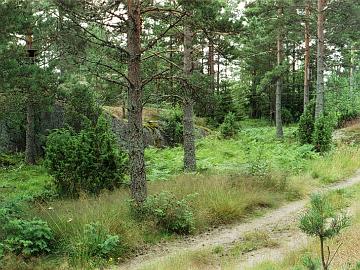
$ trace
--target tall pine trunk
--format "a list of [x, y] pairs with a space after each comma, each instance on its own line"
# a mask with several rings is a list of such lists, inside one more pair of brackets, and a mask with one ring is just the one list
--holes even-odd
[[34, 165], [36, 162], [36, 142], [35, 121], [35, 114], [34, 103], [32, 97], [30, 97], [30, 92], [28, 95], [26, 109], [27, 113], [26, 130], [26, 140], [25, 159], [26, 163]]
[[220, 52], [218, 52], [217, 55], [217, 67], [216, 82], [216, 86], [217, 90], [216, 88], [218, 95], [220, 92]]
[[[27, 111], [26, 118], [26, 138], [25, 159], [26, 163], [34, 165], [36, 162], [36, 142], [35, 119], [35, 110], [34, 99], [30, 90], [30, 85], [29, 87], [27, 95], [26, 113]], [[30, 29], [26, 36], [26, 46], [28, 50], [29, 54], [29, 64], [34, 66], [35, 62], [35, 55], [31, 52], [32, 48], [32, 32]]]
[[215, 94], [215, 80], [216, 82], [215, 75], [215, 49], [214, 44], [213, 37], [209, 37], [208, 48], [209, 49], [208, 56], [208, 73], [210, 80], [210, 86], [207, 94], [208, 98], [206, 100], [206, 108], [205, 112], [207, 116], [210, 116], [214, 114], [215, 106], [215, 104], [213, 98]]
[[[283, 88], [282, 79], [282, 75], [279, 75], [279, 76], [276, 83], [276, 95], [275, 108], [276, 136], [279, 138], [283, 138], [283, 132], [282, 119], [281, 110], [282, 104], [281, 106], [282, 92], [282, 86]], [[279, 32], [277, 36], [277, 64], [279, 67], [282, 63], [283, 43], [282, 38], [282, 34], [279, 28]], [[279, 16], [280, 19], [282, 15], [282, 8], [279, 8], [278, 12]]]
[[209, 39], [209, 43], [208, 64], [208, 74], [210, 77], [210, 88], [211, 94], [214, 94], [215, 90], [215, 52], [214, 43], [212, 39], [212, 38]]
[[128, 21], [127, 44], [127, 49], [129, 54], [128, 71], [129, 86], [128, 91], [128, 142], [130, 166], [131, 190], [132, 197], [138, 205], [139, 204], [143, 203], [146, 198], [147, 194], [144, 153], [143, 130], [142, 118], [143, 102], [142, 103], [143, 95], [141, 81], [141, 45], [140, 41], [141, 33], [141, 23], [140, 0], [128, 0]]
[[184, 84], [185, 88], [185, 97], [183, 103], [183, 133], [184, 155], [184, 170], [190, 172], [196, 170], [195, 141], [195, 135], [193, 117], [193, 112], [194, 102], [192, 98], [192, 91], [189, 79], [191, 75], [192, 71], [193, 64], [192, 55], [192, 42], [193, 34], [189, 25], [185, 25], [184, 30], [184, 73], [188, 81]]
[[304, 66], [304, 112], [306, 107], [309, 102], [310, 96], [309, 92], [310, 74], [310, 21], [309, 23], [310, 17], [310, 8], [311, 2], [307, 1], [306, 5], [305, 16], [305, 45]]
[[324, 111], [324, 71], [325, 67], [324, 62], [325, 46], [324, 41], [325, 43], [324, 34], [325, 12], [324, 8], [326, 4], [326, 0], [318, 0], [318, 9], [317, 32], [317, 77], [316, 98], [315, 115], [315, 119], [319, 118]]

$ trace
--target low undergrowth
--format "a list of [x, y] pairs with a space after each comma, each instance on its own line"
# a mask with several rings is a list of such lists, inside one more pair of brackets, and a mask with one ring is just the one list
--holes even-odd
[[[263, 174], [269, 171], [279, 171], [289, 173], [297, 173], [304, 169], [307, 160], [314, 159], [319, 156], [314, 153], [312, 145], [305, 145], [301, 146], [296, 143], [295, 128], [287, 128], [285, 131], [285, 141], [277, 141], [275, 137], [274, 129], [269, 127], [257, 128], [245, 129], [232, 139], [224, 140], [215, 134], [197, 142], [197, 163], [199, 172], [219, 173], [240, 172], [248, 172], [252, 174]], [[146, 156], [148, 172], [148, 178], [150, 181], [165, 180], [182, 173], [183, 155], [183, 149], [179, 147], [163, 149], [152, 148], [146, 149]]]
[[[182, 233], [186, 232], [198, 233], [217, 226], [237, 221], [258, 213], [265, 208], [275, 207], [287, 199], [287, 192], [293, 192], [291, 184], [281, 182], [286, 180], [258, 178], [239, 175], [228, 176], [212, 175], [204, 176], [182, 175], [170, 181], [164, 182], [154, 182], [149, 185], [150, 194], [165, 194], [170, 193], [180, 201], [174, 203], [179, 206], [172, 208], [174, 212], [169, 212], [163, 207], [172, 206], [172, 202], [161, 207], [157, 205], [159, 200], [152, 196], [146, 214], [153, 217], [139, 220], [135, 217], [129, 205], [129, 196], [125, 190], [121, 190], [101, 194], [99, 197], [83, 197], [78, 200], [67, 200], [55, 201], [45, 204], [39, 204], [33, 214], [47, 222], [52, 229], [57, 240], [59, 252], [68, 256], [71, 262], [79, 262], [79, 258], [73, 258], [73, 253], [68, 251], [73, 250], [83, 242], [75, 241], [82, 238], [85, 227], [96, 221], [111, 235], [118, 235], [120, 239], [113, 253], [117, 256], [106, 258], [118, 261], [130, 256], [143, 246], [156, 243], [165, 239], [172, 239], [177, 236], [171, 232]], [[187, 203], [190, 208], [183, 208], [184, 203], [181, 199], [186, 197], [192, 194]], [[179, 214], [181, 223], [168, 223]], [[160, 200], [169, 201], [166, 196]], [[84, 267], [84, 260], [79, 264]], [[104, 259], [101, 263], [107, 263]]]
[[[123, 260], [141, 251], [143, 247], [178, 237], [176, 233], [191, 233], [196, 234], [221, 225], [233, 223], [261, 213], [266, 209], [276, 207], [288, 200], [295, 200], [301, 198], [317, 185], [338, 181], [352, 174], [360, 165], [360, 150], [354, 145], [341, 145], [323, 156], [314, 153], [310, 145], [299, 146], [296, 141], [293, 128], [287, 128], [284, 142], [273, 139], [274, 129], [268, 128], [243, 129], [234, 139], [222, 140], [214, 136], [197, 142], [199, 171], [194, 174], [181, 174], [182, 150], [178, 148], [160, 150], [156, 149], [147, 149], [146, 154], [149, 177], [149, 198], [158, 198], [159, 194], [172, 194], [165, 197], [166, 207], [157, 203], [162, 200], [154, 199], [147, 210], [148, 217], [141, 221], [135, 217], [130, 205], [130, 197], [126, 188], [103, 192], [97, 197], [80, 193], [80, 199], [60, 199], [54, 198], [49, 184], [51, 179], [42, 165], [30, 167], [20, 163], [7, 168], [0, 169], [0, 185], [9, 192], [1, 193], [1, 202], [15, 201], [28, 198], [32, 209], [27, 211], [27, 216], [39, 218], [48, 224], [55, 240], [50, 257], [45, 257], [46, 263], [43, 263], [44, 257], [29, 260], [21, 264], [17, 262], [19, 258], [9, 254], [4, 258], [2, 268], [11, 269], [12, 261], [18, 265], [23, 265], [21, 269], [36, 269], [37, 265], [36, 261], [45, 265], [52, 264], [58, 269], [88, 269], [105, 265]], [[95, 241], [89, 241], [89, 226], [101, 232], [102, 238]], [[201, 254], [194, 254], [198, 266], [202, 269]], [[172, 217], [175, 225], [167, 223], [168, 217]], [[98, 253], [105, 256], [94, 256], [93, 249]]]

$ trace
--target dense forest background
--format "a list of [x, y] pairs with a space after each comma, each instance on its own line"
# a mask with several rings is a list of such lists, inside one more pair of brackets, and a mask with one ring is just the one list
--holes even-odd
[[1, 31], [1, 118], [2, 134], [11, 129], [12, 150], [26, 151], [26, 160], [33, 165], [38, 157], [42, 155], [45, 133], [59, 124], [46, 119], [45, 115], [56, 110], [57, 106], [64, 109], [64, 123], [79, 131], [82, 127], [85, 118], [95, 123], [100, 110], [105, 106], [123, 106], [123, 116], [128, 122], [128, 129], [131, 179], [142, 189], [145, 183], [142, 114], [144, 106], [160, 108], [181, 108], [183, 120], [183, 137], [174, 139], [184, 144], [184, 169], [191, 171], [196, 169], [193, 116], [203, 117], [206, 125], [215, 128], [222, 124], [227, 116], [238, 120], [248, 118], [266, 119], [276, 124], [278, 138], [283, 136], [282, 125], [297, 122], [309, 100], [316, 101], [315, 118], [324, 112], [332, 115], [337, 125], [358, 115], [358, 74], [359, 6], [357, 1], [343, 1], [253, 1], [246, 2], [230, 1], [131, 1], [127, 3], [119, 1], [79, 1], [2, 1], [1, 12], [4, 27]]
[[[334, 151], [333, 130], [344, 126], [360, 116], [360, 2], [355, 0], [267, 0], [247, 1], [225, 0], [80, 0], [0, 0], [0, 16], [2, 25], [0, 32], [0, 167], [10, 167], [19, 162], [52, 180], [45, 188], [56, 194], [55, 198], [78, 199], [85, 194], [97, 196], [106, 190], [130, 189], [131, 213], [123, 214], [130, 220], [141, 220], [145, 216], [160, 215], [155, 223], [167, 231], [183, 234], [192, 232], [197, 225], [203, 229], [213, 223], [199, 214], [201, 222], [194, 224], [185, 199], [176, 201], [174, 195], [164, 194], [153, 197], [153, 188], [149, 182], [166, 179], [184, 172], [195, 177], [214, 168], [220, 173], [244, 170], [247, 176], [261, 179], [272, 170], [297, 174], [305, 170], [305, 160], [317, 157], [326, 159], [326, 153]], [[250, 187], [268, 192], [270, 186], [281, 187], [281, 196], [292, 196], [278, 178], [272, 174], [270, 184], [251, 182]], [[153, 209], [165, 202], [176, 209], [183, 220], [171, 222], [169, 216], [163, 217]], [[233, 218], [218, 218], [219, 225], [238, 219], [242, 213]], [[222, 188], [225, 180], [215, 178], [214, 187]], [[196, 191], [197, 186], [192, 190], [180, 191], [181, 196]], [[214, 161], [215, 157], [214, 150], [221, 152], [221, 159]], [[236, 152], [225, 152], [232, 147], [237, 148]], [[5, 234], [0, 228], [0, 241]], [[203, 200], [197, 207], [207, 205]], [[255, 130], [264, 126], [273, 128]], [[163, 190], [160, 184], [154, 190]], [[97, 230], [95, 224], [88, 230]], [[284, 134], [287, 127], [291, 135]], [[109, 244], [117, 242], [111, 237]]]

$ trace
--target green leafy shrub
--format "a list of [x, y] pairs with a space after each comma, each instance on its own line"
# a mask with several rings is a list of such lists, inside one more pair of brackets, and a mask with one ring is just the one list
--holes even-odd
[[[4, 244], [0, 242], [0, 260], [1, 260], [5, 253], [5, 245]], [[0, 265], [1, 267], [1, 263]]]
[[0, 154], [0, 168], [3, 167], [7, 167], [16, 165], [18, 163], [16, 159], [12, 156], [7, 154], [1, 153]]
[[65, 129], [58, 130], [51, 134], [48, 138], [46, 149], [46, 165], [53, 178], [54, 183], [60, 195], [70, 196], [78, 196], [80, 192], [87, 192], [93, 194], [98, 194], [101, 190], [106, 189], [111, 190], [123, 184], [127, 160], [125, 153], [119, 149], [113, 134], [109, 129], [109, 125], [105, 116], [100, 116], [95, 127], [89, 127], [83, 130], [79, 134], [74, 134], [70, 131]]
[[316, 120], [314, 128], [313, 137], [313, 144], [315, 148], [316, 151], [322, 153], [327, 151], [330, 150], [332, 141], [333, 124], [330, 118], [322, 115]]
[[298, 126], [298, 136], [300, 144], [310, 144], [312, 143], [314, 128], [315, 128], [314, 109], [314, 102], [310, 102], [310, 103], [306, 108], [303, 114], [301, 115]]
[[176, 109], [165, 113], [161, 115], [160, 119], [162, 124], [162, 129], [164, 133], [164, 135], [170, 146], [174, 146], [183, 142], [183, 113], [181, 109], [180, 108], [176, 108]]
[[253, 176], [264, 177], [268, 175], [270, 171], [269, 167], [269, 163], [265, 160], [260, 159], [256, 159], [254, 160], [250, 160], [248, 163], [248, 170], [249, 174]]
[[190, 207], [186, 198], [179, 200], [171, 193], [167, 192], [161, 192], [161, 193], [154, 195], [149, 196], [143, 204], [139, 206], [132, 205], [132, 208], [138, 216], [144, 217], [146, 219], [152, 221], [159, 227], [163, 229], [168, 232], [172, 232], [180, 234], [187, 234], [191, 233], [194, 229], [194, 218], [193, 213]]
[[220, 126], [220, 132], [223, 138], [231, 138], [235, 136], [238, 132], [238, 125], [237, 123], [235, 114], [231, 112], [229, 112], [225, 117], [224, 121]]
[[26, 256], [32, 256], [47, 253], [50, 251], [50, 247], [52, 242], [54, 241], [53, 234], [47, 223], [43, 221], [38, 219], [34, 219], [29, 221], [21, 219], [13, 219], [8, 222], [5, 226], [7, 236], [4, 242], [6, 249], [16, 254]]
[[1, 223], [0, 230], [0, 242], [5, 240], [8, 234], [6, 225], [12, 220], [16, 219], [20, 219], [24, 215], [24, 211], [23, 206], [21, 203], [16, 200], [11, 200], [9, 201], [0, 203], [0, 225]]
[[115, 235], [111, 235], [101, 224], [97, 223], [91, 223], [85, 225], [83, 232], [74, 241], [69, 247], [69, 255], [73, 264], [82, 264], [92, 258], [96, 258], [107, 259], [113, 256], [119, 256], [120, 241], [119, 236]]
[[83, 78], [74, 77], [69, 80], [61, 85], [60, 87], [64, 94], [65, 98], [65, 107], [64, 105], [65, 113], [64, 115], [65, 119], [65, 123], [76, 131], [78, 132], [83, 129], [90, 125], [95, 125], [98, 117], [101, 111], [100, 106], [97, 101], [95, 94], [95, 92]]
[[289, 124], [294, 122], [294, 118], [291, 112], [291, 111], [286, 108], [283, 108], [282, 111], [281, 115], [283, 124]]

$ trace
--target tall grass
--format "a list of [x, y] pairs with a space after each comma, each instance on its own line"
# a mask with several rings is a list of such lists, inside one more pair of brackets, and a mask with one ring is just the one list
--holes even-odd
[[[176, 177], [171, 181], [160, 182], [160, 181], [149, 183], [149, 193], [154, 194], [163, 191], [170, 191], [180, 198], [193, 194], [190, 203], [194, 212], [196, 233], [204, 231], [211, 227], [234, 222], [248, 217], [266, 208], [276, 207], [288, 198], [288, 193], [294, 192], [293, 186], [287, 184], [284, 176], [279, 178], [270, 176], [264, 177], [252, 177], [244, 175], [193, 175], [189, 174]], [[77, 200], [60, 200], [38, 205], [34, 211], [35, 215], [48, 222], [57, 239], [57, 248], [60, 253], [73, 256], [70, 250], [75, 250], [78, 243], [82, 241], [84, 228], [86, 224], [98, 222], [109, 232], [120, 236], [120, 244], [118, 253], [121, 260], [131, 255], [136, 251], [149, 244], [153, 244], [161, 240], [173, 238], [177, 236], [167, 234], [150, 222], [140, 221], [133, 217], [129, 207], [129, 196], [126, 190], [117, 190], [117, 191], [104, 193], [97, 197], [84, 196]], [[72, 260], [77, 267], [84, 267], [83, 262], [87, 261], [91, 262], [91, 258], [78, 258], [77, 262]]]
[[[287, 128], [284, 142], [274, 140], [274, 128], [254, 128], [241, 131], [237, 139], [229, 140], [221, 140], [215, 137], [209, 137], [197, 143], [197, 155], [200, 172], [193, 174], [182, 174], [182, 148], [162, 149], [147, 149], [146, 155], [149, 177], [149, 193], [154, 194], [163, 191], [170, 191], [179, 199], [192, 194], [190, 203], [194, 213], [196, 229], [194, 233], [198, 233], [219, 225], [233, 223], [262, 212], [266, 208], [276, 207], [288, 200], [294, 200], [302, 197], [316, 185], [338, 181], [352, 174], [360, 165], [360, 149], [344, 144], [323, 157], [313, 153], [310, 146], [299, 146], [295, 141], [292, 128]], [[69, 250], [74, 250], [83, 237], [85, 225], [98, 221], [105, 230], [120, 237], [120, 243], [118, 252], [120, 261], [145, 247], [163, 240], [170, 240], [177, 237], [163, 231], [150, 222], [140, 222], [134, 218], [130, 210], [128, 201], [130, 197], [126, 188], [110, 192], [106, 192], [97, 197], [83, 195], [79, 200], [61, 199], [45, 203], [39, 203], [34, 206], [31, 214], [47, 221], [57, 237], [57, 253], [72, 256]], [[14, 190], [10, 197], [18, 195], [36, 193], [43, 190], [50, 178], [42, 167], [20, 167], [13, 171], [0, 171], [0, 184], [13, 185], [15, 182], [19, 193]], [[77, 269], [89, 269], [93, 266], [81, 264], [81, 268], [77, 265]], [[91, 263], [91, 258], [79, 258], [83, 261]]]
[[360, 148], [350, 146], [346, 145], [341, 145], [338, 149], [325, 155], [324, 157], [320, 158], [315, 161], [310, 163], [308, 170], [311, 174], [314, 179], [319, 179], [321, 183], [331, 183], [336, 182], [342, 180], [346, 177], [351, 176], [360, 166]]

